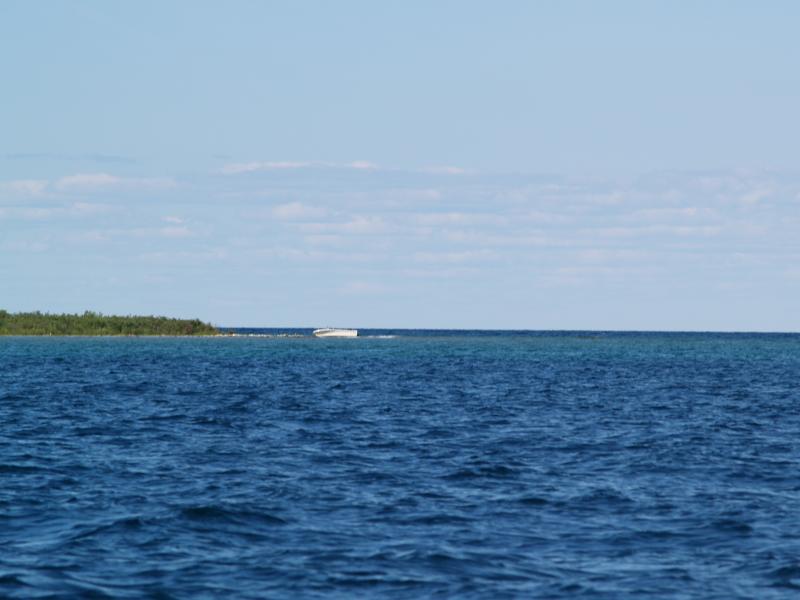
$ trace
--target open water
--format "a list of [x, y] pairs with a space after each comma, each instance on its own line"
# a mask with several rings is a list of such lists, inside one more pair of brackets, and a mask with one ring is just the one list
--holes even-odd
[[263, 338], [0, 338], [0, 597], [237, 598], [455, 597], [460, 598], [796, 598], [800, 596], [800, 346], [799, 335], [377, 331], [359, 339]]

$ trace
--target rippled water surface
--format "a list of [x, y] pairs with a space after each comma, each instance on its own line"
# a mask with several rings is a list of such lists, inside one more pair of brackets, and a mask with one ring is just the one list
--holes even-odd
[[800, 335], [396, 332], [397, 337], [344, 340], [301, 338], [0, 338], [0, 597], [425, 597], [492, 598], [515, 597], [719, 597], [796, 598], [800, 585]]

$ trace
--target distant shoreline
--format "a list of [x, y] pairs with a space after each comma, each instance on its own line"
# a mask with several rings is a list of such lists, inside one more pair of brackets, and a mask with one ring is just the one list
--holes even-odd
[[130, 337], [143, 336], [166, 337], [193, 337], [222, 335], [221, 331], [212, 325], [196, 319], [179, 319], [161, 316], [115, 316], [87, 311], [81, 314], [53, 314], [37, 312], [15, 313], [0, 310], [0, 336], [72, 337]]

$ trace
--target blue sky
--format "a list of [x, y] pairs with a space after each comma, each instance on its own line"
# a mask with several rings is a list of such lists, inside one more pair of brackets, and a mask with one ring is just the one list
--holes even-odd
[[796, 32], [800, 6], [793, 2], [243, 2], [32, 3], [0, 3], [0, 64], [4, 77], [0, 116], [0, 306], [10, 310], [84, 311], [198, 316], [221, 325], [580, 329], [800, 330], [800, 171], [797, 166], [800, 44]]

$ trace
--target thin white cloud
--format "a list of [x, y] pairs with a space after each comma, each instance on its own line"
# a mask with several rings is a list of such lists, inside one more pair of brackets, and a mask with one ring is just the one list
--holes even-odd
[[167, 227], [163, 227], [157, 230], [159, 235], [163, 237], [172, 238], [179, 238], [188, 237], [192, 235], [192, 233], [188, 227], [182, 226], [171, 226]]
[[2, 246], [2, 248], [13, 252], [38, 253], [47, 251], [49, 249], [49, 245], [40, 241], [16, 240], [5, 242]]
[[350, 221], [342, 225], [342, 230], [350, 233], [367, 234], [374, 234], [383, 232], [386, 228], [386, 224], [383, 218], [378, 216], [356, 216]]
[[653, 222], [662, 223], [676, 221], [688, 221], [707, 220], [718, 216], [716, 210], [704, 207], [690, 206], [685, 207], [667, 208], [649, 208], [635, 211], [625, 217], [625, 221], [648, 222]]
[[626, 194], [620, 191], [614, 191], [614, 192], [590, 194], [585, 195], [584, 199], [586, 203], [602, 206], [615, 206], [623, 204], [626, 199]]
[[615, 263], [637, 261], [645, 260], [650, 257], [650, 253], [640, 250], [614, 249], [590, 248], [576, 253], [576, 257], [580, 263], [598, 264]]
[[369, 161], [359, 160], [345, 164], [344, 166], [354, 169], [363, 170], [375, 170], [379, 168], [376, 164]]
[[120, 177], [106, 173], [81, 173], [63, 177], [57, 180], [55, 184], [57, 189], [66, 191], [75, 190], [85, 191], [90, 190], [111, 188], [154, 189], [167, 189], [177, 186], [172, 178], [132, 178]]
[[349, 264], [368, 264], [383, 260], [384, 256], [377, 252], [355, 252], [339, 251], [328, 248], [323, 249], [313, 248], [301, 248], [286, 246], [273, 246], [255, 250], [249, 253], [243, 253], [259, 259], [276, 259], [280, 261], [290, 261], [311, 264], [336, 265]]
[[360, 281], [352, 281], [342, 286], [339, 290], [340, 293], [347, 295], [377, 295], [386, 293], [390, 291], [388, 287], [382, 284]]
[[484, 233], [480, 231], [455, 231], [446, 231], [442, 237], [446, 242], [456, 243], [462, 246], [467, 245], [475, 247], [483, 246], [510, 247], [554, 248], [569, 247], [576, 244], [575, 241], [562, 237], [548, 236], [539, 231], [521, 232], [514, 235], [496, 235]]
[[602, 227], [592, 230], [585, 230], [585, 233], [592, 234], [597, 234], [605, 237], [614, 238], [647, 237], [654, 235], [674, 236], [685, 237], [693, 236], [706, 237], [711, 237], [719, 235], [722, 231], [721, 226], [644, 226], [642, 227]]
[[117, 228], [96, 229], [84, 231], [76, 234], [72, 234], [69, 238], [71, 241], [84, 242], [104, 242], [129, 238], [157, 238], [159, 237], [173, 239], [191, 237], [196, 234], [191, 229], [185, 226], [168, 226], [164, 227], [138, 227], [125, 229]]
[[456, 264], [490, 260], [497, 258], [497, 253], [489, 249], [481, 249], [479, 250], [472, 250], [457, 252], [418, 252], [413, 255], [414, 261], [422, 263], [437, 263]]
[[398, 196], [403, 199], [410, 200], [436, 201], [442, 199], [442, 192], [436, 189], [429, 188], [427, 189], [418, 189], [402, 190], [398, 192]]
[[[287, 170], [313, 168], [345, 169], [364, 170], [387, 170], [376, 163], [368, 160], [354, 160], [347, 162], [317, 161], [252, 161], [237, 163], [229, 163], [220, 168], [218, 172], [227, 175], [231, 175], [261, 171]], [[433, 165], [415, 169], [409, 169], [408, 172], [424, 173], [438, 175], [460, 175], [469, 174], [470, 171], [461, 167], [449, 165]]]
[[164, 251], [150, 252], [139, 254], [136, 258], [141, 261], [162, 264], [199, 264], [204, 265], [209, 261], [223, 261], [229, 258], [229, 253], [227, 249], [223, 248], [210, 248], [205, 250], [193, 251]]
[[82, 202], [75, 202], [70, 205], [69, 210], [70, 213], [80, 215], [89, 215], [106, 213], [111, 211], [112, 207], [106, 204]]
[[484, 225], [501, 226], [508, 223], [508, 218], [502, 215], [485, 213], [447, 212], [449, 213], [422, 213], [415, 215], [414, 219], [418, 224], [426, 226], [471, 225]]
[[25, 221], [31, 221], [80, 217], [84, 217], [111, 212], [113, 207], [106, 204], [82, 202], [73, 202], [67, 205], [49, 206], [11, 207], [4, 209], [0, 209], [0, 217], [5, 217]]
[[65, 211], [56, 208], [34, 207], [7, 211], [8, 215], [20, 218], [24, 220], [36, 220], [47, 219]]
[[325, 209], [304, 204], [300, 202], [291, 202], [284, 204], [278, 205], [272, 208], [271, 213], [275, 218], [282, 220], [301, 220], [316, 219], [324, 217], [327, 213]]
[[340, 246], [345, 244], [346, 240], [341, 235], [329, 234], [316, 234], [314, 235], [308, 235], [303, 237], [303, 241], [309, 245], [330, 246]]
[[319, 161], [255, 161], [240, 163], [232, 163], [225, 165], [219, 169], [219, 173], [226, 175], [232, 175], [264, 171], [294, 170], [312, 168], [348, 169], [361, 170], [375, 170], [380, 169], [378, 165], [369, 161], [362, 160], [350, 161], [352, 162], [342, 163]]
[[533, 210], [520, 214], [513, 219], [516, 221], [523, 221], [540, 225], [561, 225], [566, 224], [574, 220], [574, 217], [558, 213]]
[[748, 205], [753, 205], [758, 204], [762, 200], [770, 196], [772, 190], [768, 188], [759, 189], [751, 190], [742, 195], [739, 200], [741, 204]]
[[116, 232], [99, 230], [90, 230], [68, 235], [66, 238], [69, 242], [78, 243], [82, 243], [86, 242], [93, 243], [101, 243], [111, 241], [112, 237], [116, 237]]
[[301, 231], [310, 234], [343, 234], [347, 233], [352, 234], [377, 234], [385, 231], [387, 226], [383, 218], [378, 216], [355, 216], [349, 221], [341, 223], [332, 222], [330, 223], [306, 223], [299, 225]]
[[181, 218], [176, 216], [164, 216], [163, 218], [162, 216], [162, 221], [173, 224], [179, 225], [184, 223], [184, 219]]
[[223, 174], [229, 175], [261, 171], [296, 169], [307, 168], [312, 166], [316, 163], [304, 161], [253, 161], [245, 163], [234, 163], [223, 166], [219, 171]]
[[441, 166], [430, 166], [422, 168], [421, 171], [427, 173], [433, 174], [456, 175], [461, 175], [469, 173], [467, 170], [460, 167], [443, 165]]
[[0, 192], [10, 193], [17, 195], [38, 196], [44, 193], [48, 185], [48, 180], [22, 179], [24, 180], [16, 180], [0, 182]]
[[114, 185], [120, 183], [121, 179], [112, 175], [104, 173], [95, 173], [93, 174], [79, 174], [62, 177], [56, 183], [56, 187], [63, 189], [77, 187], [102, 187]]
[[437, 267], [413, 268], [406, 268], [401, 271], [403, 276], [417, 279], [430, 280], [434, 280], [457, 279], [465, 277], [473, 277], [481, 272], [480, 270], [473, 267], [458, 266], [456, 267]]

